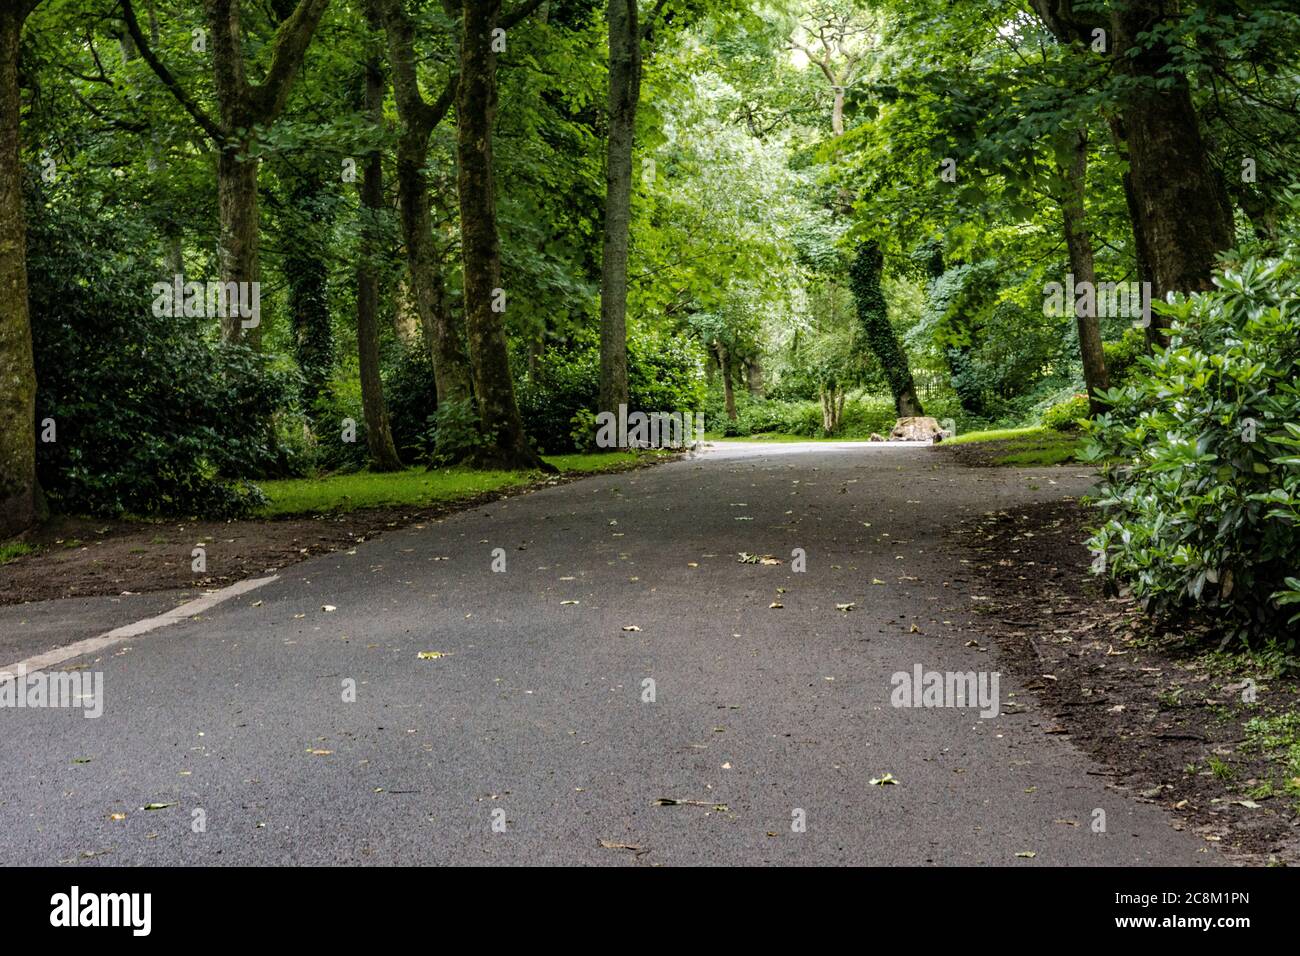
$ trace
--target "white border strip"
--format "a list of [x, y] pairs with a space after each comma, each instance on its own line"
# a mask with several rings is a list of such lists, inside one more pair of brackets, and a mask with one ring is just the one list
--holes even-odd
[[202, 596], [156, 616], [117, 628], [96, 637], [85, 639], [0, 668], [0, 683], [14, 679], [14, 672], [22, 667], [29, 674], [77, 657], [93, 654], [121, 641], [191, 618], [227, 600], [277, 580], [279, 575], [245, 580]]

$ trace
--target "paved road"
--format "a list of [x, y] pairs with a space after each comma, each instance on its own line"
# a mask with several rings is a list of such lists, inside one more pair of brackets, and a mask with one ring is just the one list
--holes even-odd
[[[72, 710], [0, 710], [0, 862], [53, 864], [389, 863], [782, 864], [1186, 864], [1223, 862], [1195, 836], [1172, 829], [1170, 817], [1116, 789], [1066, 739], [1042, 732], [1050, 722], [1009, 674], [1000, 678], [1001, 715], [987, 720], [970, 708], [895, 708], [889, 703], [895, 671], [996, 671], [998, 662], [961, 557], [943, 543], [944, 528], [973, 513], [1081, 492], [1089, 482], [1074, 469], [972, 470], [942, 462], [930, 450], [906, 445], [722, 445], [697, 457], [635, 473], [598, 477], [506, 500], [292, 566], [276, 581], [186, 622], [127, 641], [80, 663], [104, 675], [104, 715], [92, 720]], [[775, 556], [781, 564], [740, 563], [737, 552]], [[1106, 811], [1106, 833], [1090, 829], [1096, 808]], [[505, 573], [492, 572], [494, 548], [505, 553]], [[806, 572], [791, 568], [795, 548], [806, 553]], [[356, 701], [344, 701], [346, 681], [355, 681]], [[896, 785], [869, 785], [888, 772]]]

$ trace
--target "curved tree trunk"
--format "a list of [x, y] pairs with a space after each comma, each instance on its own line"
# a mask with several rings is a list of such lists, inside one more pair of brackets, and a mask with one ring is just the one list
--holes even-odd
[[492, 134], [497, 104], [496, 54], [491, 47], [500, 12], [501, 0], [465, 0], [462, 9], [462, 29], [457, 107], [458, 192], [461, 216], [463, 275], [467, 335], [481, 425], [488, 444], [477, 457], [478, 464], [488, 467], [552, 470], [528, 444], [515, 398], [502, 314], [492, 308], [502, 294], [492, 152]]
[[36, 385], [27, 287], [25, 219], [21, 184], [20, 127], [19, 45], [23, 22], [35, 3], [19, 3], [0, 6], [0, 539], [17, 534], [45, 517], [44, 499], [37, 482], [35, 464], [35, 401]]
[[923, 416], [924, 412], [916, 390], [907, 356], [888, 317], [886, 303], [881, 282], [883, 267], [883, 254], [875, 241], [859, 243], [849, 270], [851, 289], [855, 300], [860, 325], [868, 346], [879, 360], [891, 390], [899, 417]]
[[439, 404], [471, 400], [471, 373], [447, 300], [442, 272], [432, 236], [428, 183], [423, 171], [428, 135], [408, 128], [399, 142], [397, 162], [398, 190], [402, 233], [416, 309], [430, 349]]

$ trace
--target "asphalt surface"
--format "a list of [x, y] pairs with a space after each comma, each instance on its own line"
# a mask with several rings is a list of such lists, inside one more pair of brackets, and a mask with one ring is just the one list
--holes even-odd
[[[1120, 790], [1064, 737], [1043, 732], [1053, 723], [1007, 672], [1000, 675], [1000, 715], [986, 720], [972, 707], [891, 707], [895, 671], [1003, 671], [985, 622], [972, 612], [982, 596], [943, 531], [963, 518], [1010, 505], [1080, 494], [1090, 482], [1077, 468], [967, 470], [914, 445], [729, 445], [645, 471], [598, 477], [514, 497], [290, 567], [276, 581], [189, 620], [68, 664], [104, 674], [104, 715], [90, 720], [74, 709], [0, 709], [0, 862], [8, 864], [725, 864], [1014, 865], [1223, 863], [1220, 855], [1161, 811]], [[123, 623], [93, 603], [55, 602], [26, 612], [89, 634]], [[794, 548], [806, 554], [806, 572], [791, 568]], [[782, 563], [741, 563], [740, 551]], [[494, 548], [504, 552], [505, 572], [493, 572]]]

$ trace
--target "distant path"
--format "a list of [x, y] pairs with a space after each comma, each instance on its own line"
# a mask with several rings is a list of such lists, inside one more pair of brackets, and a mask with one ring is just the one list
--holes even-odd
[[[105, 715], [93, 721], [71, 711], [0, 709], [0, 863], [523, 863], [1188, 864], [1223, 860], [1160, 811], [1107, 787], [1104, 775], [1049, 726], [1030, 694], [1002, 673], [1000, 717], [982, 720], [974, 710], [892, 708], [890, 675], [899, 670], [990, 671], [1000, 668], [965, 567], [942, 539], [945, 528], [974, 513], [1078, 493], [1088, 485], [1077, 469], [962, 469], [915, 445], [735, 443], [645, 471], [597, 477], [506, 500], [292, 566], [275, 582], [189, 621], [122, 644], [86, 665], [105, 674]], [[737, 552], [779, 558], [780, 565], [740, 563]], [[1091, 832], [1094, 808], [1106, 811], [1106, 833]], [[493, 548], [504, 548], [507, 571], [492, 573]], [[807, 572], [791, 571], [794, 548], [806, 552]], [[356, 702], [342, 701], [344, 680], [356, 681]], [[796, 809], [804, 811], [807, 832], [791, 832]], [[646, 678], [654, 680], [654, 703], [642, 702]], [[659, 807], [660, 797], [701, 803]], [[888, 772], [897, 785], [868, 785]], [[192, 832], [198, 808], [207, 830]]]

